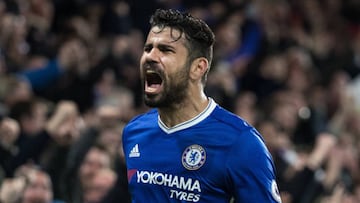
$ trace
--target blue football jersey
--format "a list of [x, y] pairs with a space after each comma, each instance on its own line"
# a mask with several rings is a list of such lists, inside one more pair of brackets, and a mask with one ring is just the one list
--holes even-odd
[[209, 105], [202, 113], [190, 120], [170, 128], [164, 125], [159, 117], [158, 111], [154, 109], [133, 119], [123, 130], [123, 146], [125, 154], [129, 186], [133, 202], [142, 203], [189, 202], [214, 203], [228, 203], [233, 197], [237, 203], [256, 203], [281, 202], [275, 179], [273, 161], [259, 133], [251, 126], [237, 116], [222, 108], [211, 99]]

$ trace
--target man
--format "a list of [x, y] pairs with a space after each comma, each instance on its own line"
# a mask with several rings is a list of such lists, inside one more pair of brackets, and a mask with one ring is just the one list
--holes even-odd
[[21, 203], [53, 203], [53, 196], [52, 185], [51, 180], [48, 174], [45, 172], [35, 168], [29, 168], [31, 169], [26, 169], [28, 170], [26, 176], [27, 174], [28, 181], [24, 189]]
[[128, 173], [129, 188], [132, 196], [132, 201], [139, 203], [146, 202], [150, 203], [169, 202], [204, 202], [225, 203], [234, 198], [236, 202], [256, 203], [275, 202], [281, 202], [275, 181], [274, 168], [272, 160], [259, 133], [244, 121], [238, 117], [222, 108], [204, 94], [204, 87], [207, 74], [211, 65], [214, 34], [206, 24], [200, 20], [174, 10], [157, 10], [151, 18], [151, 29], [147, 37], [140, 63], [140, 70], [144, 88], [144, 100], [147, 105], [156, 108], [133, 119], [126, 127], [123, 134], [123, 143]]

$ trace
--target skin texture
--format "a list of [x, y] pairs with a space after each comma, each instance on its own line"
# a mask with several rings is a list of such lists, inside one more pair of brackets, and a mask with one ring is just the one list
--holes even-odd
[[28, 173], [29, 178], [29, 182], [25, 188], [23, 194], [23, 198], [22, 203], [49, 203], [52, 201], [53, 195], [52, 190], [51, 181], [48, 175], [45, 173], [41, 171], [33, 170], [35, 171], [31, 171], [29, 175]]
[[[172, 127], [178, 124], [186, 121], [194, 117], [203, 111], [206, 107], [208, 103], [208, 99], [203, 91], [204, 87], [201, 81], [202, 77], [207, 71], [209, 62], [206, 58], [202, 57], [196, 58], [190, 62], [188, 59], [189, 51], [184, 44], [188, 42], [183, 34], [179, 39], [181, 34], [178, 30], [167, 27], [161, 29], [155, 26], [150, 30], [144, 47], [144, 51], [140, 61], [140, 69], [143, 82], [145, 95], [144, 94], [145, 103], [150, 106], [158, 108], [160, 117], [163, 123], [169, 127]], [[159, 74], [162, 79], [161, 87], [157, 91], [149, 93], [146, 86], [146, 72], [147, 68]]]
[[88, 187], [91, 183], [91, 179], [95, 176], [96, 172], [104, 168], [109, 168], [110, 166], [110, 157], [104, 152], [96, 148], [91, 148], [87, 154], [82, 164], [81, 163], [79, 174], [81, 183], [84, 188]]

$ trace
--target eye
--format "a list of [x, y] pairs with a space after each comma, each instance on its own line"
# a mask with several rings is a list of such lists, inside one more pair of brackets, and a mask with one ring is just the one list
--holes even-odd
[[173, 50], [165, 48], [164, 49], [160, 49], [160, 51], [165, 52], [173, 52]]
[[148, 45], [144, 46], [144, 52], [150, 52], [153, 47], [151, 45]]
[[174, 53], [175, 52], [173, 48], [169, 46], [161, 45], [160, 47], [159, 45], [159, 50], [162, 52], [166, 53], [169, 52]]
[[169, 51], [169, 49], [165, 47], [159, 47], [159, 50], [163, 52]]

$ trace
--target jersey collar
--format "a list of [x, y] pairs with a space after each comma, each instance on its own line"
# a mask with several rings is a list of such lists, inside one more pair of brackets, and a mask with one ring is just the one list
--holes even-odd
[[167, 127], [161, 120], [159, 115], [158, 118], [158, 124], [161, 129], [166, 133], [169, 134], [185, 129], [193, 126], [199, 123], [205, 119], [212, 113], [216, 106], [217, 105], [215, 101], [211, 98], [209, 98], [209, 103], [207, 107], [199, 114], [193, 118], [189, 120], [182, 123], [176, 125], [172, 127]]

